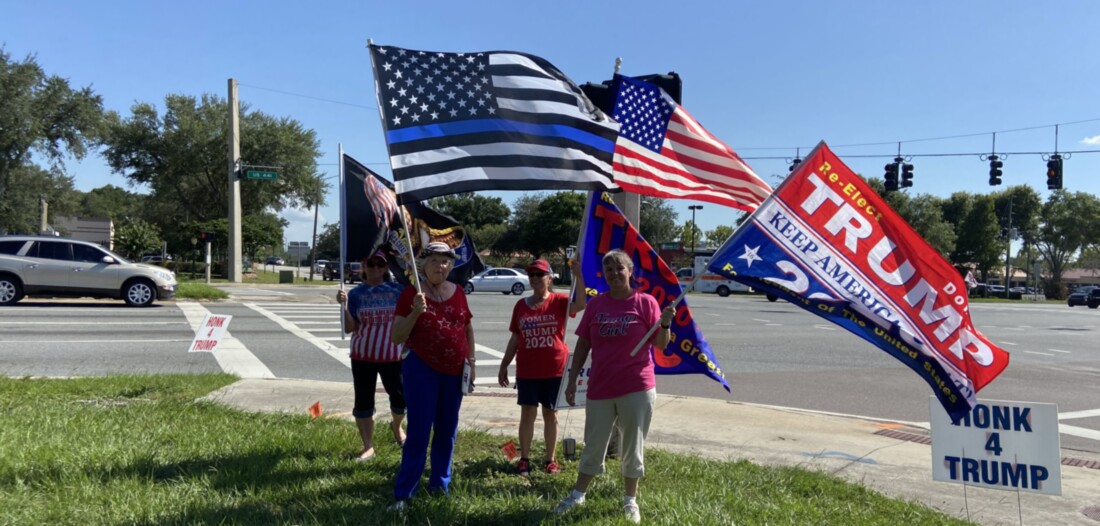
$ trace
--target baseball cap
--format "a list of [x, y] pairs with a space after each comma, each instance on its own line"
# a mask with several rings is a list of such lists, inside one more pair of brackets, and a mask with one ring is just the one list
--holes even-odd
[[527, 266], [525, 270], [529, 274], [536, 272], [540, 272], [548, 274], [551, 274], [551, 270], [549, 264], [546, 260], [542, 259], [537, 259]]
[[425, 246], [420, 257], [425, 258], [431, 255], [443, 255], [452, 259], [457, 259], [457, 256], [450, 246], [443, 242], [431, 242]]
[[371, 260], [380, 260], [384, 263], [388, 263], [388, 259], [383, 251], [380, 250], [369, 256], [365, 257], [361, 259], [362, 263], [366, 263]]

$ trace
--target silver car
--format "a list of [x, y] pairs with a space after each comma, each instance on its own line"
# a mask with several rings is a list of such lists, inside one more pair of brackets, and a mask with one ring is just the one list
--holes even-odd
[[523, 270], [508, 268], [493, 268], [482, 272], [471, 278], [463, 288], [467, 295], [476, 292], [500, 292], [504, 294], [512, 294], [519, 295], [530, 288], [529, 278]]
[[45, 236], [0, 236], [0, 305], [12, 305], [26, 296], [45, 296], [100, 297], [122, 299], [132, 306], [150, 306], [156, 299], [165, 300], [173, 298], [178, 286], [174, 273], [158, 266], [134, 263], [96, 244], [77, 240]]

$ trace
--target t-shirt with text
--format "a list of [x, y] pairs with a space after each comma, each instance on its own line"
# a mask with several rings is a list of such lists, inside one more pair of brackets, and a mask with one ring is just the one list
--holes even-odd
[[655, 388], [654, 365], [651, 345], [643, 346], [635, 356], [630, 356], [631, 352], [645, 336], [651, 326], [658, 324], [660, 317], [660, 309], [656, 300], [650, 295], [636, 291], [624, 299], [614, 299], [607, 293], [599, 294], [589, 301], [575, 334], [591, 343], [591, 370], [587, 395], [588, 399], [601, 400], [614, 398]]
[[391, 338], [395, 307], [404, 286], [394, 282], [385, 282], [376, 286], [367, 285], [364, 281], [347, 293], [347, 307], [353, 318], [357, 320], [358, 328], [351, 338], [350, 357], [355, 360], [379, 363], [395, 362], [400, 360], [401, 346], [394, 344]]
[[514, 307], [509, 330], [517, 336], [516, 367], [516, 377], [526, 379], [542, 379], [563, 377], [569, 350], [564, 338], [567, 318], [568, 295], [563, 293], [551, 293], [550, 297], [534, 308], [529, 307], [527, 298], [519, 300]]

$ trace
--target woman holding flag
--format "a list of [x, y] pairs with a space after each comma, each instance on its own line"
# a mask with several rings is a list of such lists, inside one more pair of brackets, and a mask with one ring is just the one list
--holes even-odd
[[462, 378], [464, 366], [469, 365], [471, 386], [475, 375], [474, 335], [471, 323], [472, 315], [462, 288], [447, 280], [456, 256], [452, 248], [444, 242], [433, 242], [426, 245], [421, 255], [424, 279], [422, 293], [412, 286], [407, 287], [398, 300], [393, 328], [393, 342], [404, 345], [409, 352], [403, 361], [402, 368], [408, 416], [407, 436], [395, 485], [393, 510], [403, 510], [419, 485], [425, 467], [428, 445], [431, 436], [431, 471], [427, 488], [447, 494], [452, 473], [451, 469], [463, 392]]
[[[577, 376], [591, 351], [592, 358], [586, 406], [585, 441], [574, 491], [558, 504], [554, 511], [560, 514], [585, 502], [585, 494], [593, 478], [605, 470], [604, 459], [613, 427], [617, 422], [622, 434], [622, 471], [625, 489], [623, 511], [628, 521], [640, 523], [640, 511], [636, 500], [640, 478], [644, 475], [644, 442], [649, 429], [655, 402], [655, 386], [653, 349], [663, 350], [669, 342], [671, 324], [675, 311], [672, 306], [661, 310], [655, 298], [633, 288], [633, 260], [624, 252], [617, 249], [609, 252], [602, 258], [602, 272], [610, 290], [591, 298], [576, 331], [578, 337], [565, 395], [567, 403], [574, 404]], [[640, 352], [633, 352], [647, 337], [649, 345], [645, 345]]]
[[516, 362], [516, 382], [521, 415], [519, 428], [520, 458], [516, 468], [521, 477], [529, 475], [531, 467], [529, 458], [539, 404], [543, 407], [545, 453], [543, 470], [551, 474], [559, 473], [559, 467], [555, 459], [558, 429], [556, 403], [569, 351], [565, 339], [567, 315], [572, 316], [585, 308], [586, 294], [579, 261], [573, 260], [570, 264], [576, 290], [575, 299], [570, 303], [568, 294], [553, 292], [553, 278], [549, 264], [545, 259], [537, 259], [525, 268], [533, 294], [516, 302], [510, 324], [511, 336], [499, 369], [498, 380], [502, 388], [509, 385], [508, 368], [514, 358]]

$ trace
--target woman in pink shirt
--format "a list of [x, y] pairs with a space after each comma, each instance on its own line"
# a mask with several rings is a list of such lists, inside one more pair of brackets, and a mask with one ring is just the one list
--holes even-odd
[[[602, 268], [609, 290], [590, 299], [576, 332], [578, 337], [565, 395], [567, 403], [574, 404], [577, 376], [591, 351], [592, 358], [586, 406], [585, 443], [574, 491], [554, 508], [556, 513], [563, 513], [585, 502], [585, 493], [593, 478], [605, 470], [604, 460], [612, 429], [617, 420], [622, 436], [622, 471], [625, 489], [623, 512], [629, 522], [640, 523], [640, 512], [636, 500], [639, 481], [644, 474], [644, 442], [650, 426], [655, 400], [655, 382], [652, 349], [663, 350], [669, 342], [671, 322], [675, 311], [671, 306], [662, 311], [653, 296], [632, 289], [633, 263], [629, 255], [620, 250], [612, 250], [603, 257]], [[632, 357], [631, 353], [646, 336], [654, 325], [659, 325], [646, 346]]]

